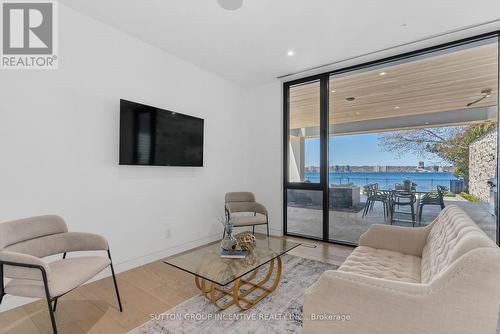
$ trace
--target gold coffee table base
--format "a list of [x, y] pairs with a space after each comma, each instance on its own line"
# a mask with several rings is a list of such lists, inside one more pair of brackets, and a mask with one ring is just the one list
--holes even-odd
[[[282, 264], [281, 257], [277, 257], [269, 262], [269, 267], [266, 276], [257, 282], [255, 282], [260, 267], [257, 268], [250, 273], [248, 277], [242, 277], [237, 279], [232, 283], [232, 287], [225, 288], [217, 284], [199, 277], [195, 275], [195, 283], [208, 300], [223, 310], [233, 305], [237, 305], [241, 310], [248, 310], [275, 290], [279, 283], [282, 271]], [[265, 284], [270, 281], [275, 267], [275, 262], [277, 262], [277, 268], [274, 280], [270, 286], [266, 288]], [[247, 295], [258, 289], [262, 292], [255, 297], [251, 298]], [[220, 302], [221, 299], [226, 296], [230, 296], [229, 300], [224, 302]], [[251, 286], [245, 290], [240, 289], [246, 285]]]

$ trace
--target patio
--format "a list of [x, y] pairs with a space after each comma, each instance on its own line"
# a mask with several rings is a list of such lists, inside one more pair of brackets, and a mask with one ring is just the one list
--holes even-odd
[[[362, 215], [363, 211], [355, 212], [350, 212], [330, 210], [329, 219], [329, 233], [330, 239], [353, 242], [357, 243], [359, 236], [363, 233], [373, 224], [388, 224], [384, 219], [383, 209], [381, 203], [376, 203], [373, 209], [368, 215], [363, 218]], [[322, 237], [322, 210], [316, 208], [292, 206], [288, 208], [288, 232], [307, 236], [318, 237]], [[496, 225], [494, 216], [490, 214], [487, 204], [482, 202], [468, 202], [458, 197], [456, 198], [445, 198], [445, 205], [457, 205], [463, 209], [483, 230], [492, 240], [496, 240]], [[440, 206], [425, 206], [423, 211], [422, 220], [422, 225], [429, 224], [436, 218], [440, 211]], [[412, 223], [398, 223], [399, 226], [412, 226]], [[363, 203], [366, 198], [362, 198]]]

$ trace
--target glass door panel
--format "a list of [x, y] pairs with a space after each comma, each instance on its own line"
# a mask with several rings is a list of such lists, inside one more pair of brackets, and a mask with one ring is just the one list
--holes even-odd
[[316, 238], [323, 238], [323, 190], [318, 190], [287, 189], [287, 232], [292, 234]]
[[322, 157], [325, 148], [321, 142], [321, 117], [325, 114], [326, 106], [321, 101], [322, 87], [327, 81], [327, 75], [322, 79], [308, 81], [288, 86], [286, 93], [287, 99], [287, 118], [286, 135], [287, 141], [285, 149], [286, 154], [285, 205], [286, 233], [312, 238], [323, 239], [324, 235], [324, 226], [326, 222], [324, 213], [325, 197], [324, 193], [325, 177], [321, 175], [326, 165], [326, 157]]
[[320, 183], [320, 143], [319, 139], [320, 119], [320, 81], [314, 81], [289, 87], [289, 126], [288, 130], [289, 134], [288, 141], [288, 182], [295, 183]]

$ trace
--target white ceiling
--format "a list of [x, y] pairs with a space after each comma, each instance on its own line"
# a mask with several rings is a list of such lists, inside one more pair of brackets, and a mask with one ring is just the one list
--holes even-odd
[[[368, 0], [245, 0], [242, 8], [233, 12], [221, 9], [216, 0], [61, 0], [62, 3], [168, 52], [244, 87], [250, 87], [272, 82], [276, 77], [393, 46], [464, 27], [500, 18], [500, 0], [495, 0], [386, 0], [382, 1]], [[286, 56], [289, 49], [296, 53], [293, 57]]]

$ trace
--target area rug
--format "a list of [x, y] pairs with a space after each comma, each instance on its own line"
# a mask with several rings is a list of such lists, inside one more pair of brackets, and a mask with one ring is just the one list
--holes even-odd
[[148, 322], [128, 333], [134, 334], [184, 334], [201, 333], [205, 334], [226, 333], [239, 334], [299, 333], [302, 327], [302, 319], [304, 290], [315, 282], [324, 271], [336, 269], [337, 266], [330, 264], [288, 255], [282, 256], [283, 264], [283, 272], [279, 287], [272, 293], [248, 311], [242, 311], [234, 305], [223, 311], [220, 310], [201, 295], [196, 296], [171, 309], [162, 315], [156, 315]]

